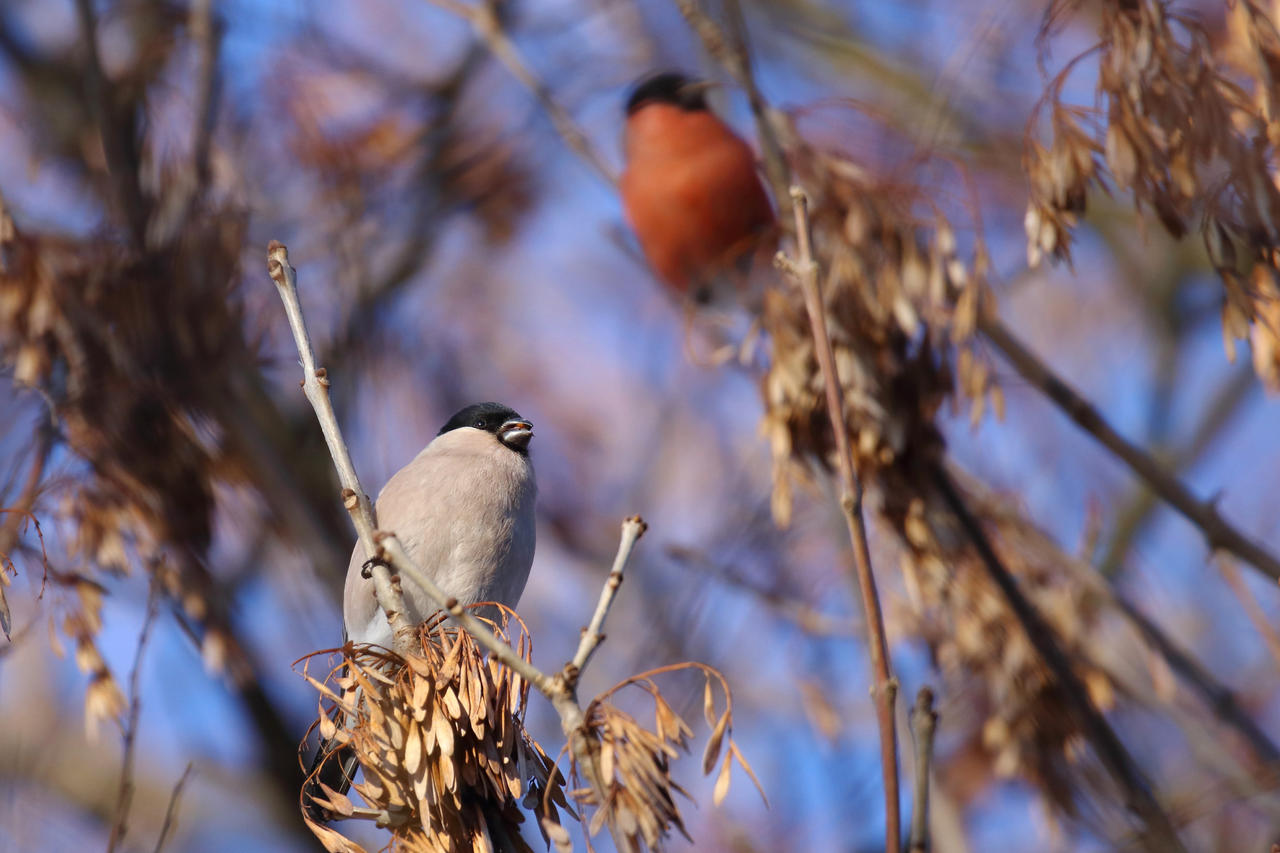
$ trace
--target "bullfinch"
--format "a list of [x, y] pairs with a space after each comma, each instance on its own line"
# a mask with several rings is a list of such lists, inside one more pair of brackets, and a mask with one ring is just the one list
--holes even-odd
[[[464, 606], [481, 602], [495, 602], [514, 608], [524, 590], [534, 555], [536, 482], [528, 448], [533, 435], [533, 424], [505, 405], [490, 402], [468, 406], [455, 414], [424, 449], [385, 484], [376, 501], [378, 528], [395, 533], [414, 562], [450, 596]], [[357, 544], [348, 566], [343, 599], [344, 634], [348, 641], [392, 647], [391, 627], [377, 602], [363, 549]], [[401, 582], [409, 622], [419, 624], [441, 608], [407, 577]], [[344, 793], [355, 770], [354, 755], [347, 754], [324, 764], [315, 778]], [[318, 819], [325, 816], [308, 802], [309, 814]], [[317, 765], [332, 749], [322, 743]], [[322, 796], [316, 786], [308, 785], [308, 793]]]
[[663, 72], [641, 79], [632, 89], [625, 105], [625, 169], [619, 182], [625, 215], [649, 264], [663, 281], [680, 294], [706, 302], [719, 281], [750, 264], [759, 251], [769, 249], [777, 233], [774, 211], [758, 174], [753, 150], [710, 110], [705, 99], [706, 84], [675, 72]]

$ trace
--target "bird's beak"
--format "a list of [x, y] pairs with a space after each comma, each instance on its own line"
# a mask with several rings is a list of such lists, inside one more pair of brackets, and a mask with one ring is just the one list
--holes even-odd
[[533, 426], [530, 422], [520, 419], [513, 419], [504, 423], [499, 430], [498, 435], [500, 441], [505, 445], [514, 449], [521, 450], [526, 450], [533, 435]]

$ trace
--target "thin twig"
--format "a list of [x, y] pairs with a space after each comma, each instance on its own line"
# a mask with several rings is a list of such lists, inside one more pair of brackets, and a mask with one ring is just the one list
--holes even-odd
[[1164, 500], [1200, 530], [1211, 550], [1223, 550], [1235, 555], [1276, 581], [1280, 581], [1280, 559], [1247, 537], [1219, 514], [1214, 500], [1202, 501], [1148, 453], [1119, 434], [1091, 404], [1059, 377], [1043, 362], [1021, 343], [997, 317], [985, 316], [979, 321], [984, 335], [1005, 357], [1023, 378], [1039, 389], [1079, 426], [1124, 462]]
[[824, 613], [814, 606], [800, 599], [787, 594], [776, 588], [751, 580], [728, 566], [719, 564], [702, 552], [692, 548], [672, 545], [666, 548], [666, 555], [692, 569], [710, 574], [731, 586], [745, 591], [755, 596], [781, 616], [792, 621], [799, 629], [816, 636], [854, 636], [860, 632], [855, 620], [835, 618]]
[[181, 776], [173, 788], [153, 853], [161, 853], [171, 831], [176, 821], [177, 810], [181, 795], [194, 770], [194, 763], [188, 762]]
[[211, 139], [215, 124], [217, 111], [219, 79], [217, 67], [220, 29], [212, 14], [212, 0], [192, 0], [188, 22], [189, 35], [197, 47], [198, 65], [196, 75], [196, 96], [193, 114], [193, 139], [191, 159], [191, 167], [195, 197], [199, 196], [208, 184], [210, 173], [210, 160]]
[[501, 662], [517, 673], [540, 692], [549, 697], [556, 692], [552, 678], [515, 652], [509, 644], [500, 639], [454, 597], [447, 595], [409, 556], [394, 533], [378, 530], [374, 536], [377, 560], [384, 562], [397, 573], [419, 587], [482, 646]]
[[549, 87], [533, 73], [505, 30], [495, 0], [484, 0], [475, 4], [454, 0], [430, 0], [436, 5], [468, 22], [479, 39], [485, 43], [494, 57], [527, 89], [532, 93], [550, 118], [555, 129], [573, 151], [589, 163], [604, 180], [613, 186], [617, 184], [617, 177], [592, 144], [587, 136], [569, 114], [554, 98]]
[[[343, 503], [350, 514], [366, 559], [372, 559], [378, 552], [373, 537], [376, 527], [376, 518], [372, 504], [359, 482], [328, 394], [329, 381], [325, 369], [316, 367], [314, 355], [303, 317], [296, 284], [296, 271], [288, 262], [287, 247], [273, 240], [268, 247], [268, 271], [283, 301], [303, 369], [302, 387], [317, 416], [341, 483]], [[391, 626], [395, 650], [403, 656], [413, 648], [414, 628], [407, 620], [405, 603], [401, 592], [393, 586], [387, 567], [375, 561], [371, 566], [376, 598]]]
[[1280, 637], [1259, 604], [1258, 600], [1250, 590], [1237, 569], [1234, 561], [1228, 557], [1221, 557], [1216, 562], [1220, 572], [1245, 611], [1246, 615], [1263, 640], [1276, 665], [1280, 667]]
[[[1200, 412], [1200, 419], [1186, 445], [1164, 455], [1166, 468], [1172, 477], [1197, 461], [1213, 444], [1214, 440], [1229, 423], [1240, 407], [1259, 387], [1256, 375], [1251, 364], [1242, 364], [1237, 367], [1228, 381], [1220, 386], [1214, 396]], [[1138, 482], [1131, 498], [1121, 503], [1114, 515], [1113, 531], [1104, 554], [1097, 563], [1103, 575], [1114, 576], [1121, 568], [1132, 543], [1142, 531], [1158, 503], [1158, 497], [1146, 482]]]
[[624, 571], [634, 545], [647, 529], [645, 522], [637, 515], [624, 520], [621, 541], [610, 573], [603, 587], [594, 613], [587, 627], [583, 630], [578, 648], [570, 665], [575, 673], [580, 673], [605, 637], [602, 631], [604, 622], [624, 577]]
[[938, 714], [934, 709], [934, 695], [931, 687], [925, 686], [918, 691], [916, 702], [910, 718], [911, 729], [915, 740], [915, 777], [913, 781], [913, 809], [908, 842], [908, 853], [927, 853], [931, 849], [928, 818], [930, 778], [934, 747], [934, 739]]
[[886, 820], [886, 851], [900, 850], [900, 818], [895, 710], [897, 683], [891, 673], [884, 624], [871, 563], [866, 528], [862, 513], [862, 487], [854, 467], [844, 415], [843, 397], [828, 333], [819, 281], [819, 268], [813, 256], [807, 197], [800, 187], [792, 187], [790, 192], [795, 218], [798, 259], [790, 259], [780, 252], [775, 260], [802, 289], [814, 339], [816, 355], [825, 384], [828, 414], [833, 432], [842, 487], [841, 506], [847, 522], [854, 558], [854, 578], [861, 599], [868, 636], [868, 648], [874, 680], [872, 691], [879, 731]]
[[131, 114], [116, 104], [116, 91], [103, 69], [97, 42], [97, 18], [93, 0], [76, 0], [76, 7], [85, 51], [84, 90], [90, 113], [97, 122], [108, 170], [117, 199], [128, 224], [135, 247], [143, 247], [149, 213], [139, 181], [139, 150]]
[[[12, 505], [0, 508], [0, 514], [7, 516], [0, 526], [0, 561], [6, 560], [12, 562], [11, 553], [25, 528], [24, 522], [33, 517], [32, 512], [39, 495], [47, 460], [53, 445], [53, 428], [46, 424], [39, 427], [37, 443], [31, 455], [31, 464], [23, 486], [16, 500]], [[0, 562], [0, 630], [7, 640], [11, 639], [12, 618], [4, 590], [7, 580], [3, 575], [4, 563]], [[0, 217], [4, 214], [0, 204]]]
[[1241, 706], [1230, 689], [1216, 680], [1204, 666], [1187, 652], [1182, 650], [1171, 638], [1133, 604], [1120, 596], [1113, 594], [1112, 601], [1139, 633], [1160, 655], [1175, 673], [1182, 677], [1193, 689], [1213, 714], [1247, 740], [1261, 762], [1271, 768], [1280, 768], [1280, 749]]
[[1095, 706], [1047, 624], [1018, 588], [1014, 577], [1001, 562], [980, 523], [968, 508], [951, 478], [941, 464], [934, 464], [932, 471], [935, 486], [975, 549], [990, 579], [999, 590], [1039, 656], [1048, 668], [1087, 739], [1093, 746], [1100, 760], [1123, 794], [1126, 806], [1144, 823], [1148, 835], [1146, 840], [1151, 849], [1163, 851], [1185, 851], [1170, 820], [1156, 799], [1141, 771], [1103, 715]]
[[149, 586], [144, 618], [138, 640], [129, 681], [130, 703], [123, 730], [123, 756], [115, 812], [106, 850], [112, 853], [124, 839], [128, 829], [127, 822], [135, 787], [133, 777], [141, 705], [140, 686], [140, 675], [143, 656], [158, 609], [158, 584], [154, 579]]

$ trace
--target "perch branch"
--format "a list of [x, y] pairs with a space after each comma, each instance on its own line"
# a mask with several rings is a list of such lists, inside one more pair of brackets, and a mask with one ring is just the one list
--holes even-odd
[[191, 165], [196, 196], [203, 192], [209, 182], [211, 141], [216, 121], [219, 77], [217, 68], [220, 38], [219, 23], [213, 19], [212, 0], [194, 0], [190, 8], [188, 23], [190, 37], [196, 43], [198, 67], [195, 104], [193, 111], [193, 139]]
[[[376, 527], [376, 518], [372, 504], [361, 487], [344, 440], [328, 393], [329, 383], [325, 369], [316, 367], [314, 355], [300, 305], [294, 268], [289, 264], [286, 246], [273, 240], [268, 247], [268, 271], [284, 304], [303, 369], [302, 388], [318, 419], [341, 483], [343, 503], [350, 514], [366, 559], [374, 557], [378, 552], [373, 537]], [[414, 628], [407, 620], [405, 603], [400, 590], [393, 585], [387, 567], [376, 563], [371, 566], [377, 600], [392, 628], [394, 649], [402, 655], [412, 649]]]
[[874, 680], [872, 691], [879, 730], [886, 819], [886, 851], [900, 850], [900, 820], [895, 709], [897, 683], [891, 674], [884, 624], [871, 563], [866, 528], [862, 513], [862, 487], [854, 467], [844, 415], [843, 397], [828, 333], [819, 281], [819, 268], [813, 256], [807, 197], [799, 187], [792, 187], [790, 192], [795, 218], [798, 259], [792, 260], [780, 252], [775, 261], [801, 288], [812, 328], [817, 359], [825, 384], [828, 414], [833, 432], [842, 487], [841, 505], [848, 527], [854, 558], [855, 580], [861, 599], [868, 636], [868, 648]]
[[400, 576], [418, 586], [480, 644], [496, 658], [522, 677], [540, 692], [549, 697], [555, 692], [553, 679], [516, 653], [509, 644], [500, 639], [454, 597], [449, 596], [411, 559], [394, 533], [379, 530], [375, 534], [376, 560], [384, 562]]
[[1121, 436], [1102, 416], [1097, 409], [1072, 388], [1015, 337], [998, 318], [987, 316], [980, 320], [983, 334], [1003, 355], [1024, 379], [1039, 389], [1079, 426], [1120, 459], [1155, 492], [1201, 531], [1211, 550], [1224, 550], [1252, 565], [1275, 581], [1280, 581], [1280, 559], [1247, 537], [1220, 515], [1213, 500], [1201, 501], [1181, 482], [1144, 450]]

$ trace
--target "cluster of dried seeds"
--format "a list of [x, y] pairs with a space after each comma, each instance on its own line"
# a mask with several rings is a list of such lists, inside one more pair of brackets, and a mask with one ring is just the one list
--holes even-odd
[[[1039, 784], [1057, 803], [1066, 801], [1063, 758], [1080, 735], [1073, 717], [1066, 713], [1056, 685], [936, 487], [935, 471], [945, 463], [945, 443], [935, 423], [940, 407], [967, 398], [975, 422], [988, 406], [1001, 413], [1004, 401], [987, 360], [973, 345], [980, 312], [994, 310], [985, 277], [986, 259], [979, 242], [970, 261], [962, 260], [950, 222], [930, 204], [924, 188], [880, 185], [841, 154], [814, 150], [795, 140], [788, 151], [801, 183], [812, 192], [811, 220], [828, 324], [845, 403], [844, 416], [857, 469], [881, 518], [899, 538], [910, 612], [907, 624], [931, 646], [950, 685], [967, 687], [986, 715], [982, 726], [984, 747], [999, 774], [1022, 774]], [[791, 478], [803, 475], [810, 458], [830, 461], [833, 449], [823, 385], [801, 291], [784, 285], [767, 292], [761, 322], [769, 336], [770, 360], [763, 383], [766, 406], [763, 428], [771, 441], [775, 462], [775, 516], [784, 523], [788, 517]], [[1068, 655], [1080, 651], [1072, 639], [1091, 629], [1100, 609], [1077, 593], [1064, 567], [1065, 556], [1038, 540], [1034, 550], [1013, 534], [1016, 525], [1030, 525], [1020, 513], [996, 512], [967, 485], [965, 496], [1027, 598], [1041, 611]], [[1105, 678], [1089, 670], [1087, 681], [1100, 698], [1109, 695]]]
[[[1068, 770], [1081, 742], [1078, 724], [1056, 683], [996, 589], [988, 581], [978, 559], [953, 528], [937, 515], [931, 521], [921, 500], [914, 503], [903, 529], [910, 547], [899, 557], [910, 605], [906, 625], [928, 641], [944, 677], [957, 686], [976, 676], [985, 687], [977, 701], [984, 718], [979, 734], [981, 745], [990, 757], [994, 777], [1026, 776], [1065, 811], [1073, 811], [1075, 796]], [[1106, 674], [1087, 660], [1085, 641], [1098, 622], [1102, 605], [1074, 573], [1072, 563], [1026, 516], [1021, 509], [986, 492], [974, 479], [964, 478], [965, 501], [979, 518], [1003, 565], [1011, 571], [1071, 660], [1095, 707], [1108, 710], [1114, 703], [1114, 689]]]
[[[720, 766], [713, 792], [713, 801], [718, 806], [729, 792], [731, 764], [736, 760], [764, 795], [756, 777], [732, 738], [732, 700], [722, 674], [703, 664], [683, 664], [633, 676], [595, 698], [586, 709], [586, 728], [605, 793], [603, 803], [590, 786], [573, 791], [574, 798], [585, 807], [597, 809], [588, 824], [588, 835], [594, 835], [605, 825], [609, 826], [622, 853], [660, 849], [673, 827], [688, 839], [674, 795], [689, 796], [670, 776], [670, 763], [686, 750], [692, 731], [661, 694], [653, 677], [681, 669], [697, 669], [705, 675], [703, 712], [711, 732], [703, 754], [702, 768], [705, 775]], [[654, 724], [651, 730], [610, 701], [618, 691], [633, 685], [649, 693], [654, 703]], [[713, 681], [724, 692], [726, 707], [718, 714], [713, 692]]]
[[[323, 795], [303, 804], [306, 823], [328, 851], [362, 853], [362, 848], [336, 830], [313, 820], [307, 809], [314, 804], [337, 819], [368, 818], [391, 831], [390, 849], [410, 851], [492, 851], [500, 834], [503, 849], [529, 850], [520, 832], [524, 819], [521, 808], [532, 812], [545, 839], [559, 851], [572, 850], [570, 836], [561, 823], [561, 811], [578, 818], [565, 797], [566, 777], [523, 727], [529, 685], [511, 669], [486, 654], [470, 635], [438, 618], [420, 627], [421, 654], [404, 659], [377, 647], [348, 645], [324, 682], [306, 676], [321, 694], [321, 715], [316, 725], [329, 750], [326, 761], [342, 761], [344, 752], [354, 749], [364, 780], [352, 787], [369, 806], [357, 807], [348, 796], [320, 783]], [[691, 668], [704, 675], [704, 714], [711, 731], [702, 759], [705, 774], [720, 766], [712, 797], [718, 805], [729, 792], [731, 767], [735, 761], [760, 785], [732, 737], [732, 699], [722, 674], [703, 664], [685, 662], [630, 677], [589, 702], [575, 736], [584, 750], [571, 749], [568, 779], [588, 781], [570, 795], [589, 814], [588, 839], [606, 826], [621, 851], [661, 850], [672, 829], [686, 834], [674, 796], [688, 794], [670, 777], [671, 762], [687, 749], [691, 730], [662, 695], [654, 678]], [[654, 703], [654, 723], [651, 729], [614, 704], [615, 695], [629, 686], [646, 691]], [[488, 623], [505, 642], [507, 624], [521, 625], [514, 649], [529, 661], [529, 638], [515, 613], [504, 609], [503, 624]], [[715, 685], [724, 696], [723, 711], [715, 700]], [[589, 766], [579, 764], [581, 754], [590, 755]], [[312, 773], [324, 777], [320, 765]]]
[[[553, 826], [559, 823], [558, 808], [568, 810], [563, 778], [540, 746], [527, 735], [523, 723], [529, 688], [520, 676], [485, 653], [469, 634], [438, 619], [421, 626], [420, 653], [404, 659], [374, 646], [347, 646], [342, 661], [325, 682], [307, 677], [322, 695], [319, 732], [330, 743], [355, 750], [364, 779], [353, 787], [392, 833], [391, 850], [440, 852], [493, 850], [495, 832], [506, 839], [505, 849], [530, 850], [521, 835], [522, 805]], [[307, 817], [308, 826], [329, 851], [363, 850], [342, 834]], [[349, 797], [331, 790], [319, 804], [340, 818], [359, 814]], [[521, 622], [515, 649], [528, 660], [531, 644]], [[490, 623], [505, 641], [504, 626]], [[336, 748], [328, 760], [340, 760]]]
[[77, 645], [77, 657], [93, 678], [86, 704], [90, 725], [120, 710], [119, 690], [99, 655], [89, 649], [101, 623], [83, 590], [98, 589], [93, 573], [124, 573], [134, 561], [152, 573], [204, 630], [202, 639], [204, 659], [217, 668], [229, 654], [230, 636], [214, 599], [204, 557], [211, 538], [214, 482], [227, 479], [233, 468], [210, 429], [208, 413], [234, 396], [228, 386], [249, 355], [237, 301], [231, 295], [244, 226], [243, 215], [231, 211], [194, 220], [170, 243], [142, 248], [128, 247], [109, 237], [72, 241], [21, 232], [0, 202], [0, 361], [12, 370], [17, 383], [39, 390], [61, 429], [59, 436], [84, 464], [81, 477], [63, 480], [62, 513], [77, 531], [69, 555], [80, 563], [69, 571], [49, 574], [50, 581], [73, 592], [64, 626]]
[[[1047, 108], [1052, 137], [1046, 147], [1033, 132], [1042, 110], [1033, 115], [1024, 160], [1031, 190], [1026, 219], [1029, 263], [1034, 266], [1045, 256], [1068, 260], [1071, 230], [1084, 210], [1091, 187], [1104, 187], [1107, 175], [1117, 188], [1129, 192], [1139, 210], [1150, 211], [1169, 234], [1178, 239], [1197, 226], [1224, 289], [1222, 320], [1226, 350], [1234, 360], [1236, 339], [1250, 338], [1256, 372], [1271, 390], [1280, 389], [1280, 207], [1276, 155], [1280, 134], [1274, 79], [1280, 68], [1280, 37], [1272, 20], [1255, 0], [1234, 3], [1226, 43], [1217, 46], [1199, 21], [1175, 11], [1165, 0], [1105, 0], [1099, 4], [1099, 44], [1067, 65], [1050, 84], [1041, 108]], [[1062, 103], [1062, 88], [1069, 74], [1095, 50], [1098, 58], [1097, 96], [1101, 113]], [[1044, 42], [1067, 16], [1073, 4], [1063, 0], [1052, 5], [1040, 36]]]

